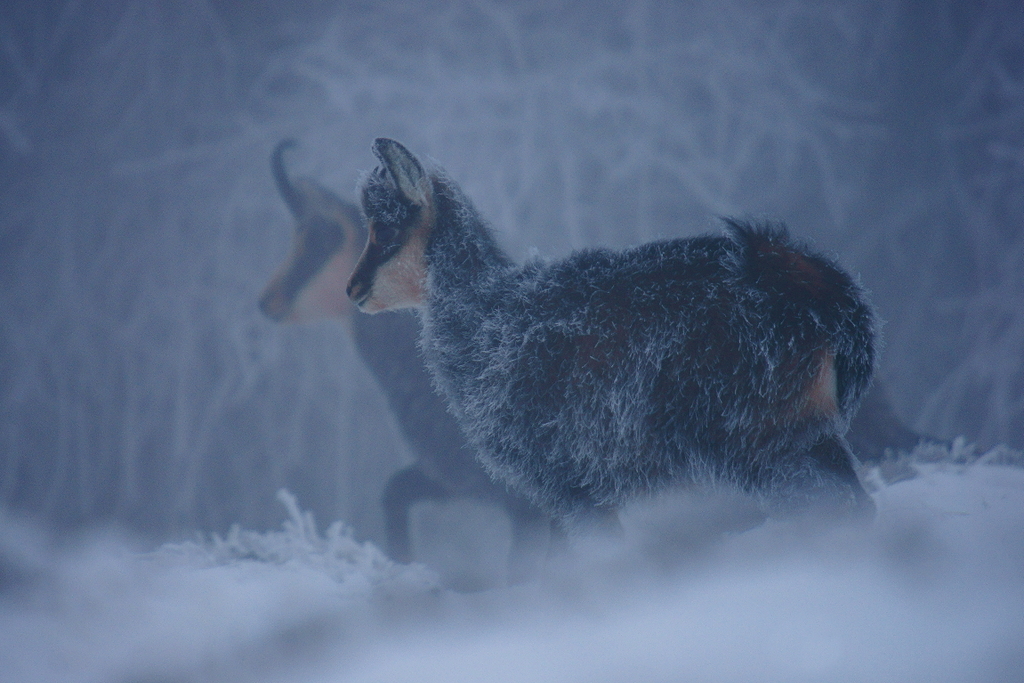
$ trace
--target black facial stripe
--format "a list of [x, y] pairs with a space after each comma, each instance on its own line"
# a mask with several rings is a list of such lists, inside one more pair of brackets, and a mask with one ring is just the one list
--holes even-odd
[[396, 226], [384, 225], [385, 226], [378, 225], [374, 231], [374, 239], [375, 243], [383, 247], [392, 244], [396, 243], [397, 239], [399, 236], [399, 230]]
[[401, 241], [395, 241], [385, 244], [371, 243], [364, 255], [363, 260], [367, 266], [372, 268], [372, 272], [376, 272], [377, 268], [393, 258], [403, 245]]
[[309, 251], [314, 252], [334, 253], [343, 246], [346, 238], [344, 231], [338, 222], [318, 215], [304, 221], [298, 229], [304, 244]]
[[312, 252], [304, 251], [301, 257], [293, 263], [291, 268], [287, 271], [281, 282], [282, 293], [290, 305], [322, 268], [329, 258], [331, 254], [323, 251]]
[[290, 306], [302, 291], [337, 251], [344, 245], [345, 236], [335, 222], [318, 217], [303, 224], [297, 231], [301, 251], [281, 280], [281, 292]]

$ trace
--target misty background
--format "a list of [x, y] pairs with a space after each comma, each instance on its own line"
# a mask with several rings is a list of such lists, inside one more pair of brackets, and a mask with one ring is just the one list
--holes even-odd
[[372, 138], [390, 136], [444, 166], [493, 225], [512, 256], [559, 256], [586, 245], [619, 246], [716, 230], [718, 215], [769, 216], [859, 274], [884, 322], [880, 375], [899, 414], [914, 428], [946, 439], [962, 435], [980, 446], [1024, 447], [1024, 7], [1019, 1], [938, 0], [613, 2], [395, 0], [390, 2], [189, 0], [16, 0], [0, 5], [0, 506], [62, 530], [112, 523], [157, 541], [241, 525], [257, 530], [276, 526], [283, 515], [273, 493], [285, 486], [320, 520], [344, 519], [361, 539], [383, 540], [379, 496], [386, 478], [410, 458], [377, 388], [339, 323], [281, 327], [260, 316], [257, 295], [287, 252], [292, 223], [272, 184], [268, 155], [281, 138], [299, 139], [291, 167], [352, 200], [359, 173], [373, 167]]

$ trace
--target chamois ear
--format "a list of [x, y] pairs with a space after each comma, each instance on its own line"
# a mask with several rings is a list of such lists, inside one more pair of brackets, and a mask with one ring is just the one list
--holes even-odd
[[386, 138], [377, 138], [373, 144], [372, 150], [383, 165], [390, 173], [395, 182], [396, 187], [406, 200], [418, 206], [426, 206], [429, 185], [427, 176], [420, 162], [401, 144], [396, 141]]

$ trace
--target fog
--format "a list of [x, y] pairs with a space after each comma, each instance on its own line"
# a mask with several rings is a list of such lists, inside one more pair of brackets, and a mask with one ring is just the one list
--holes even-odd
[[[493, 2], [68, 1], [15, 0], [0, 7], [0, 491], [5, 585], [22, 586], [1, 608], [4, 632], [36, 633], [3, 646], [25, 680], [62, 680], [40, 652], [82, 664], [80, 680], [290, 679], [402, 680], [408, 669], [469, 680], [489, 662], [517, 662], [526, 680], [640, 680], [614, 662], [639, 662], [650, 647], [650, 680], [672, 680], [680, 670], [708, 680], [749, 680], [751, 671], [796, 679], [865, 680], [888, 666], [906, 680], [1003, 680], [1020, 660], [1021, 461], [1024, 433], [1024, 8], [1018, 2]], [[278, 326], [258, 313], [258, 293], [287, 252], [292, 223], [270, 177], [269, 153], [282, 137], [297, 138], [293, 167], [351, 200], [360, 173], [374, 166], [369, 144], [382, 134], [443, 165], [493, 225], [502, 244], [516, 259], [718, 230], [716, 216], [770, 216], [859, 275], [885, 325], [879, 373], [900, 417], [919, 432], [958, 442], [938, 455], [919, 452], [876, 484], [879, 521], [870, 530], [801, 533], [771, 525], [706, 543], [663, 562], [644, 530], [672, 504], [625, 519], [626, 539], [607, 548], [582, 548], [527, 586], [462, 596], [440, 587], [462, 557], [498, 585], [508, 528], [499, 511], [468, 502], [423, 508], [416, 519], [422, 565], [392, 565], [375, 549], [384, 543], [379, 497], [387, 477], [412, 458], [382, 395], [339, 322]], [[317, 538], [356, 566], [342, 576], [307, 552], [269, 556], [252, 548], [289, 518], [276, 495], [283, 488], [319, 521]], [[887, 559], [886, 551], [938, 535], [930, 560]], [[401, 597], [394, 615], [378, 605], [393, 583]], [[638, 622], [673, 639], [635, 635]], [[725, 616], [713, 625], [692, 620], [711, 611]]]

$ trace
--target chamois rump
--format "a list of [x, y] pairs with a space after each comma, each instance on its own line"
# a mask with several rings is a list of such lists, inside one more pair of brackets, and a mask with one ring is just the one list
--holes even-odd
[[377, 381], [405, 439], [413, 451], [415, 463], [394, 473], [386, 484], [382, 500], [384, 513], [387, 555], [400, 562], [413, 560], [408, 516], [412, 505], [419, 501], [468, 497], [486, 500], [501, 506], [511, 517], [513, 544], [509, 560], [509, 576], [514, 582], [527, 577], [534, 540], [547, 532], [548, 518], [522, 498], [491, 481], [477, 461], [454, 420], [432, 386], [416, 346], [420, 325], [414, 316], [404, 313], [370, 316], [357, 314], [344, 289], [366, 235], [360, 210], [309, 178], [290, 179], [282, 156], [293, 140], [284, 140], [274, 149], [271, 164], [276, 186], [295, 220], [292, 249], [287, 259], [260, 296], [260, 310], [273, 320], [298, 322], [328, 317], [343, 320], [359, 355]]
[[783, 226], [725, 220], [725, 234], [654, 242], [626, 250], [584, 249], [561, 260], [516, 265], [504, 254], [471, 202], [441, 168], [429, 171], [399, 142], [379, 137], [371, 148], [380, 163], [362, 182], [361, 201], [370, 234], [346, 290], [354, 302], [366, 313], [411, 307], [419, 309], [423, 325], [421, 344], [429, 370], [486, 470], [574, 529], [604, 519], [633, 497], [674, 485], [733, 485], [756, 496], [768, 515], [810, 510], [832, 516], [860, 516], [873, 510], [873, 503], [860, 484], [844, 433], [873, 376], [876, 330], [872, 310], [858, 284], [833, 261], [795, 244]]

